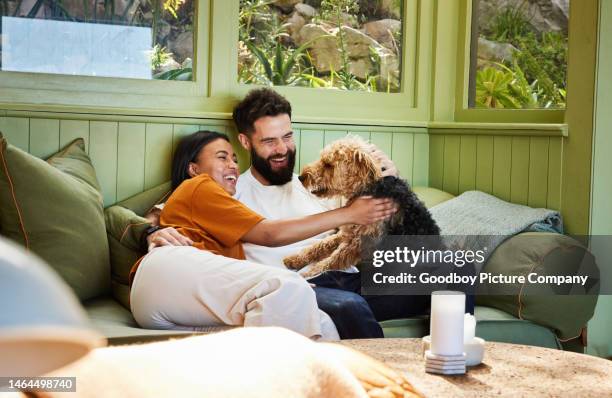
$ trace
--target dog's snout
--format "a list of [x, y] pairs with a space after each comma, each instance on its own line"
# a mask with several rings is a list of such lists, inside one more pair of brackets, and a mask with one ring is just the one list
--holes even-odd
[[303, 183], [304, 182], [306, 178], [305, 175], [299, 175], [298, 178], [299, 181]]

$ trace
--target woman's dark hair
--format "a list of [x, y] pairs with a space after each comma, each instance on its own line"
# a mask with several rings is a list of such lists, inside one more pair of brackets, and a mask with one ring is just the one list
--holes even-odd
[[233, 119], [239, 133], [243, 133], [250, 136], [254, 131], [254, 123], [260, 118], [266, 116], [275, 116], [283, 114], [287, 114], [291, 119], [291, 105], [284, 97], [273, 90], [269, 88], [261, 88], [250, 91], [242, 101], [236, 105], [233, 111]]
[[218, 139], [223, 139], [230, 143], [228, 136], [224, 134], [216, 132], [203, 130], [191, 134], [181, 139], [175, 151], [172, 162], [171, 179], [171, 188], [173, 192], [184, 180], [191, 178], [188, 172], [189, 164], [197, 161], [197, 156], [204, 147], [210, 143]]

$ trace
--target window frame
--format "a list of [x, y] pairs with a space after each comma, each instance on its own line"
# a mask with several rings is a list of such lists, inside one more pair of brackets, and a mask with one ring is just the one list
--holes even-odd
[[[301, 122], [315, 122], [324, 121], [330, 123], [414, 125], [414, 121], [427, 122], [429, 115], [431, 66], [432, 30], [434, 26], [434, 5], [428, 0], [405, 0], [402, 18], [403, 23], [402, 86], [400, 93], [375, 93], [356, 91], [331, 90], [300, 87], [274, 86], [275, 90], [286, 96], [292, 104], [295, 110], [293, 120]], [[253, 84], [238, 84], [237, 79], [238, 23], [239, 1], [229, 2], [221, 0], [213, 0], [212, 15], [214, 33], [211, 39], [212, 50], [211, 65], [211, 96], [218, 97], [229, 94], [230, 97], [242, 98], [249, 90], [264, 86]], [[220, 79], [215, 76], [225, 77]], [[219, 25], [216, 21], [222, 21]]]
[[194, 36], [194, 81], [179, 81], [151, 80], [111, 77], [79, 76], [39, 73], [0, 71], [0, 105], [1, 109], [59, 111], [79, 109], [88, 112], [115, 114], [150, 114], [174, 116], [191, 115], [206, 106], [205, 99], [208, 88], [208, 61], [210, 29], [210, 0], [200, 0], [193, 3], [195, 7]]
[[[456, 97], [454, 118], [456, 122], [495, 123], [547, 123], [551, 124], [564, 123], [566, 108], [562, 109], [486, 109], [469, 107], [469, 94], [471, 54], [471, 45], [473, 10], [473, 0], [460, 0], [459, 21], [459, 30], [457, 46], [457, 58]], [[571, 5], [570, 1], [570, 19], [571, 17]], [[569, 72], [567, 76], [569, 81]]]

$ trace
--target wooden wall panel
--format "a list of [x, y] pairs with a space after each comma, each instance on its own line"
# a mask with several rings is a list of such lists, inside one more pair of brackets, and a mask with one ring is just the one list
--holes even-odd
[[104, 205], [108, 206], [116, 203], [117, 191], [117, 159], [118, 137], [118, 122], [91, 121], [90, 123], [89, 154], [102, 190], [104, 199]]
[[460, 136], [445, 136], [444, 153], [444, 160], [443, 183], [443, 190], [452, 194], [457, 195], [459, 192], [459, 179], [460, 157]]
[[529, 190], [528, 205], [532, 207], [547, 207], [547, 197], [549, 169], [549, 149], [550, 141], [549, 137], [532, 137], [530, 144], [529, 173]]
[[118, 127], [117, 162], [117, 202], [128, 198], [143, 191], [145, 186], [145, 157], [146, 127], [144, 123], [133, 123], [121, 122]]
[[490, 136], [477, 136], [477, 150], [476, 173], [476, 190], [477, 190], [491, 194], [493, 193], [493, 173], [494, 141], [494, 137]]
[[29, 152], [29, 128], [30, 118], [2, 117], [0, 117], [0, 131], [10, 144], [27, 152]]
[[428, 168], [429, 164], [429, 136], [426, 134], [419, 134], [414, 134], [414, 145], [413, 170], [412, 185], [417, 186], [429, 186], [429, 172]]
[[391, 153], [391, 158], [400, 172], [398, 173], [411, 184], [413, 184], [414, 141], [414, 133], [403, 133], [393, 132], [393, 145]]
[[339, 130], [325, 130], [324, 135], [324, 146], [326, 146], [332, 142], [345, 137], [348, 133], [344, 130], [345, 131]]
[[530, 154], [530, 137], [512, 137], [511, 167], [510, 202], [520, 204], [527, 206], [529, 194], [529, 176]]
[[512, 137], [506, 136], [494, 136], [493, 159], [493, 195], [503, 200], [510, 201], [511, 191], [511, 170], [512, 148]]
[[200, 130], [200, 126], [191, 124], [173, 124], [173, 137], [172, 152], [173, 154], [179, 141], [185, 136], [193, 133]]
[[460, 141], [460, 157], [459, 180], [458, 191], [462, 192], [474, 190], [476, 186], [476, 174], [477, 152], [477, 140], [476, 136], [461, 136]]
[[318, 159], [320, 151], [324, 146], [324, 132], [320, 130], [307, 130], [301, 130], [300, 143], [300, 170], [306, 165]]
[[30, 141], [29, 150], [32, 155], [45, 159], [59, 150], [60, 146], [60, 137], [59, 120], [53, 119], [42, 119], [32, 118], [30, 121]]
[[173, 125], [169, 124], [146, 123], [146, 130], [145, 157], [145, 169], [144, 190], [149, 189], [169, 180], [170, 178], [170, 172], [172, 152], [173, 134]]
[[59, 146], [61, 148], [67, 145], [77, 138], [83, 138], [84, 140], [86, 150], [88, 153], [89, 147], [89, 121], [79, 120], [60, 120], [60, 142]]
[[430, 145], [429, 179], [430, 186], [439, 189], [443, 189], [444, 177], [444, 162], [445, 164], [444, 151], [445, 137], [442, 135], [434, 135], [429, 137]]
[[389, 155], [391, 154], [392, 150], [392, 146], [393, 134], [390, 132], [372, 132], [370, 137], [370, 141], [375, 145], [382, 151]]
[[553, 209], [560, 210], [562, 203], [562, 171], [564, 146], [562, 138], [558, 137], [550, 138], [549, 155], [549, 166], [548, 171], [549, 175], [548, 180], [547, 207]]

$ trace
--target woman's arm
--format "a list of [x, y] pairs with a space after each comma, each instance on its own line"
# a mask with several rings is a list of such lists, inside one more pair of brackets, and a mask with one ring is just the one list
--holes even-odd
[[396, 212], [397, 208], [392, 199], [384, 198], [360, 197], [348, 205], [341, 208], [300, 218], [281, 220], [264, 220], [258, 223], [241, 238], [241, 241], [269, 247], [282, 246], [306, 239], [346, 224], [354, 224], [365, 225], [386, 219]]

